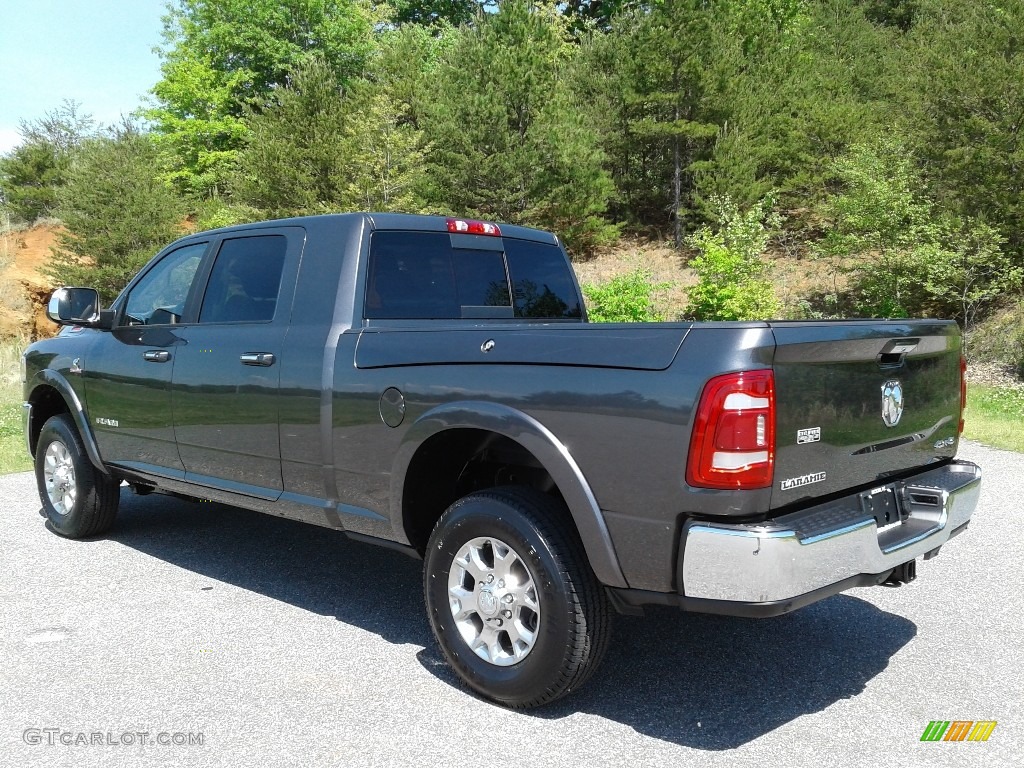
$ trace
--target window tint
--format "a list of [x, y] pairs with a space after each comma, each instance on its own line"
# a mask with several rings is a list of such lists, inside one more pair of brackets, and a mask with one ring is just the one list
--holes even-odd
[[461, 307], [511, 307], [511, 302], [504, 260], [502, 252], [465, 249], [453, 249], [452, 254], [459, 302]]
[[265, 322], [273, 319], [277, 302], [287, 245], [286, 237], [279, 235], [263, 235], [252, 237], [234, 238], [223, 241], [212, 270], [203, 301], [199, 321], [203, 323], [237, 322], [242, 321]]
[[504, 239], [508, 268], [514, 289], [516, 317], [558, 319], [583, 317], [577, 291], [562, 252], [557, 246], [523, 240]]
[[[511, 239], [503, 240], [505, 251], [452, 248], [452, 237], [446, 233], [400, 232], [383, 231], [371, 235], [365, 316], [371, 319], [542, 318], [554, 319], [580, 318], [582, 314], [578, 296], [567, 262], [558, 246]], [[513, 304], [509, 288], [509, 275], [515, 288]]]
[[149, 325], [178, 323], [181, 319], [188, 294], [208, 243], [203, 242], [184, 246], [164, 256], [132, 289], [125, 302], [125, 323], [129, 325]]
[[463, 317], [491, 317], [502, 315], [498, 307], [506, 307], [511, 317], [511, 302], [502, 252], [451, 248], [451, 236], [445, 233], [374, 232], [371, 238], [365, 317], [372, 319], [451, 319]]

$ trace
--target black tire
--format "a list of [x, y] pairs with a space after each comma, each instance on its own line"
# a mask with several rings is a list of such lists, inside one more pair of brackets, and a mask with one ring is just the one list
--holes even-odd
[[[425, 559], [425, 599], [432, 630], [448, 662], [471, 688], [488, 699], [512, 708], [525, 709], [546, 704], [579, 688], [590, 677], [605, 653], [610, 633], [611, 611], [606, 594], [589, 567], [585, 552], [566, 508], [552, 497], [529, 488], [507, 487], [473, 493], [454, 503], [442, 516], [431, 535]], [[533, 588], [511, 596], [483, 582], [503, 572], [512, 574], [508, 581], [519, 591], [525, 583]], [[478, 584], [468, 565], [472, 561], [480, 575], [479, 562], [487, 569], [488, 550], [493, 564]], [[480, 556], [474, 562], [467, 553], [461, 566], [455, 558], [464, 552]], [[493, 613], [495, 605], [516, 610]], [[485, 631], [494, 642], [486, 649]], [[485, 659], [470, 646], [477, 642]], [[504, 589], [504, 578], [493, 583]], [[469, 598], [465, 609], [460, 594]], [[470, 614], [457, 620], [456, 612]], [[529, 606], [535, 597], [536, 611]], [[459, 608], [452, 608], [452, 596]]]
[[111, 477], [101, 472], [90, 462], [74, 423], [68, 414], [60, 414], [49, 418], [41, 429], [35, 455], [35, 474], [42, 507], [53, 530], [63, 536], [76, 539], [98, 535], [108, 530], [114, 523], [119, 502], [119, 483]]

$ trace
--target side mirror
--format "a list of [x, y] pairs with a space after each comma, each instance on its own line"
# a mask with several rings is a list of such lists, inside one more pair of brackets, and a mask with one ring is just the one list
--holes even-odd
[[62, 287], [54, 291], [49, 301], [47, 309], [47, 316], [53, 321], [61, 325], [78, 325], [94, 327], [99, 326], [102, 317], [99, 294], [95, 289], [79, 287]]

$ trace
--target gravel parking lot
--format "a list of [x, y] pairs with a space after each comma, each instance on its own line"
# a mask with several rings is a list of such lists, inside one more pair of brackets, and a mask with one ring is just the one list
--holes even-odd
[[[585, 690], [547, 709], [518, 714], [484, 703], [463, 690], [441, 659], [424, 616], [419, 563], [400, 554], [348, 541], [339, 533], [213, 504], [193, 504], [157, 496], [136, 497], [123, 488], [122, 513], [112, 535], [91, 541], [67, 541], [46, 530], [30, 472], [0, 477], [4, 516], [0, 555], [0, 764], [7, 766], [291, 766], [379, 765], [414, 766], [764, 766], [1024, 766], [1024, 625], [1020, 552], [1024, 506], [1024, 456], [965, 443], [960, 454], [981, 464], [986, 473], [980, 506], [969, 530], [918, 569], [918, 581], [901, 589], [859, 589], [778, 619], [748, 620], [657, 611], [644, 618], [620, 617], [609, 656]], [[988, 742], [924, 743], [919, 739], [930, 720], [998, 720]]]

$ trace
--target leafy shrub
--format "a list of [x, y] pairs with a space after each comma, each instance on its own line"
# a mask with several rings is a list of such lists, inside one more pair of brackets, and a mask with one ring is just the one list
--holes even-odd
[[668, 282], [653, 283], [651, 272], [641, 267], [627, 274], [616, 277], [606, 283], [599, 285], [584, 285], [582, 289], [587, 300], [589, 319], [594, 322], [657, 322], [666, 319], [653, 307], [653, 295], [672, 286]]
[[900, 317], [930, 315], [952, 317], [969, 326], [977, 314], [1002, 293], [1020, 283], [1022, 272], [1003, 250], [1004, 239], [995, 228], [974, 219], [944, 214], [929, 200], [914, 192], [924, 185], [904, 147], [896, 139], [884, 138], [870, 145], [856, 145], [832, 167], [844, 190], [826, 203], [826, 211], [834, 224], [818, 248], [819, 253], [840, 259], [860, 257], [850, 270], [859, 314], [882, 317]]
[[715, 199], [719, 229], [716, 233], [706, 226], [687, 240], [701, 253], [688, 264], [697, 274], [699, 283], [690, 289], [687, 314], [699, 320], [754, 320], [777, 316], [782, 309], [771, 282], [764, 278], [767, 266], [761, 257], [773, 229], [779, 225], [779, 217], [771, 212], [772, 198], [767, 197], [743, 213], [727, 196]]

